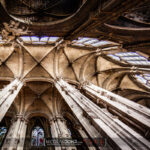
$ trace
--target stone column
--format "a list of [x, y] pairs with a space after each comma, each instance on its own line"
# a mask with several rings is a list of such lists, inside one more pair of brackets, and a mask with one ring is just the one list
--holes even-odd
[[[64, 116], [55, 116], [50, 122], [51, 126], [51, 130], [52, 138], [58, 140], [56, 139], [60, 140], [58, 139], [62, 140], [61, 139], [63, 140], [69, 138], [67, 139], [71, 139], [71, 136], [68, 130], [66, 123], [66, 120], [62, 117]], [[70, 147], [66, 147], [63, 145], [59, 147], [57, 146], [55, 146], [55, 150], [64, 150], [62, 149], [71, 150], [76, 150], [76, 147], [72, 147], [68, 146]]]
[[58, 90], [63, 97], [65, 101], [68, 105], [81, 124], [87, 132], [93, 139], [92, 135], [94, 134], [90, 134], [89, 129], [90, 128], [89, 124], [86, 124], [85, 119], [82, 114], [85, 114], [87, 119], [91, 121], [92, 125], [100, 132], [105, 133], [105, 136], [109, 137], [110, 141], [108, 141], [113, 143], [112, 146], [115, 145], [114, 149], [115, 148], [117, 147], [123, 150], [142, 149], [150, 149], [150, 142], [143, 137], [128, 126], [125, 124], [115, 116], [108, 112], [108, 110], [104, 108], [101, 108], [94, 103], [89, 99], [82, 94], [74, 87], [70, 85], [65, 81], [62, 79], [58, 79], [55, 83], [55, 85]]
[[53, 118], [51, 121], [50, 119], [50, 125], [52, 138], [58, 138], [60, 133], [59, 132], [59, 131], [56, 126], [56, 120], [55, 122]]
[[5, 140], [3, 146], [2, 145], [2, 150], [23, 150], [24, 143], [25, 139], [26, 131], [27, 126], [26, 121], [23, 116], [24, 115], [17, 115], [15, 119], [12, 121], [12, 125], [11, 125]]
[[59, 137], [66, 138], [71, 138], [71, 136], [69, 132], [66, 124], [66, 120], [61, 116], [56, 116], [57, 122], [60, 132], [60, 133]]
[[1, 90], [0, 95], [0, 121], [2, 120], [8, 110], [18, 94], [21, 89], [23, 85], [23, 83], [18, 79], [16, 79], [13, 81], [3, 89]]
[[88, 136], [84, 130], [83, 129], [81, 125], [75, 125], [76, 130], [78, 131], [80, 135], [83, 139], [83, 140], [87, 146], [89, 150], [96, 150], [96, 148], [94, 146], [91, 142], [89, 144], [88, 139], [90, 141], [89, 137]]
[[87, 82], [84, 82], [81, 86], [87, 93], [95, 97], [96, 100], [97, 98], [97, 102], [103, 103], [106, 106], [108, 106], [112, 108], [120, 113], [121, 112], [127, 116], [128, 116], [133, 119], [131, 120], [136, 120], [136, 122], [138, 122], [145, 127], [149, 129], [150, 127], [150, 109], [146, 108], [146, 107], [136, 103], [128, 99], [111, 92], [95, 85], [91, 83]]
[[20, 134], [19, 139], [20, 139], [17, 147], [17, 150], [23, 150], [24, 149], [24, 145], [26, 136], [27, 125], [27, 121], [26, 120], [22, 120], [22, 125], [19, 131]]
[[[52, 138], [54, 140], [58, 138], [59, 138], [60, 131], [59, 133], [59, 131], [55, 120], [53, 119], [51, 120], [50, 121], [50, 126]], [[55, 150], [61, 150], [61, 147], [55, 146]]]

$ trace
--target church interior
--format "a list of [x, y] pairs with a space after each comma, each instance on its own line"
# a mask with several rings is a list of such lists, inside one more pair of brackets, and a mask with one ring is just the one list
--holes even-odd
[[150, 150], [150, 0], [53, 0], [0, 0], [0, 149], [3, 150], [103, 150]]

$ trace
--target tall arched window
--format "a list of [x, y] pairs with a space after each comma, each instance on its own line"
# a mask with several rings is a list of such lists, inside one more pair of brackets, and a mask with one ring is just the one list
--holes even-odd
[[34, 146], [45, 146], [44, 132], [43, 128], [39, 126], [37, 126], [33, 128], [32, 133], [32, 138], [31, 145]]
[[3, 141], [5, 137], [7, 132], [7, 128], [5, 127], [0, 127], [0, 146], [1, 146]]

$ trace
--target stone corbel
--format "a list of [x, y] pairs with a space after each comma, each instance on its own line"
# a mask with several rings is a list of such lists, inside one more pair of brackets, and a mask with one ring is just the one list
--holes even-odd
[[65, 122], [67, 121], [63, 118], [64, 117], [60, 115], [56, 115], [55, 118], [58, 119], [63, 122], [63, 121]]

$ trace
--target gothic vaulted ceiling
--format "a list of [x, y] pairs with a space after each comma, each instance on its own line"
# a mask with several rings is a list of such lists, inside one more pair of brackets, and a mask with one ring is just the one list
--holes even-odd
[[[133, 0], [135, 1], [127, 0], [71, 0], [1, 0], [0, 9], [0, 30], [4, 28], [4, 22], [8, 24], [12, 20], [18, 23], [19, 21], [19, 27], [23, 26], [27, 28], [27, 32], [23, 34], [15, 39], [19, 43], [19, 47], [15, 46], [13, 41], [7, 42], [0, 37], [0, 73], [1, 87], [14, 78], [21, 76], [26, 84], [24, 87], [24, 91], [26, 102], [26, 111], [30, 112], [31, 110], [38, 111], [38, 106], [47, 107], [46, 113], [52, 113], [54, 108], [47, 108], [52, 106], [59, 108], [57, 111], [61, 111], [61, 101], [57, 107], [55, 103], [49, 106], [48, 103], [52, 103], [49, 97], [54, 94], [58, 94], [49, 82], [53, 82], [58, 77], [62, 77], [71, 83], [77, 85], [83, 81], [87, 80], [106, 89], [110, 90], [136, 101], [137, 99], [141, 100], [143, 104], [149, 107], [149, 103], [141, 98], [140, 95], [149, 99], [150, 87], [150, 78], [149, 74], [150, 64], [149, 60], [150, 56], [150, 3], [148, 0]], [[19, 97], [15, 102], [19, 107]], [[47, 92], [51, 93], [48, 96]], [[130, 93], [135, 96], [132, 97]], [[29, 101], [28, 97], [31, 97]]]

